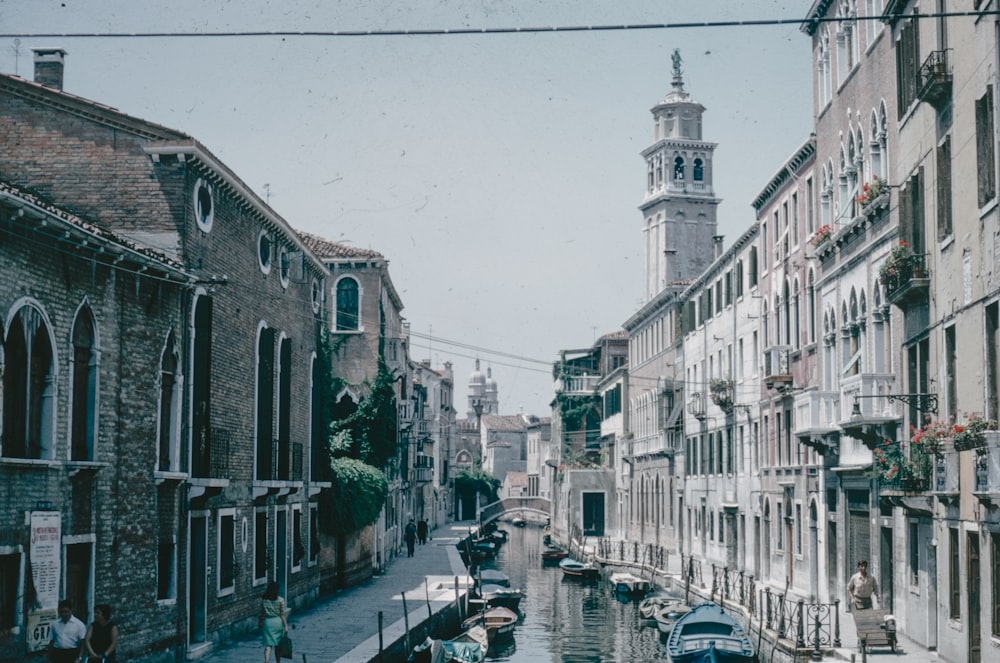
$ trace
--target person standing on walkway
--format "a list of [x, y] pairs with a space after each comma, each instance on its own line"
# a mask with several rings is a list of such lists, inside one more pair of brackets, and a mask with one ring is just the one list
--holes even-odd
[[63, 598], [58, 605], [59, 618], [51, 624], [51, 639], [49, 645], [49, 657], [52, 663], [75, 663], [81, 660], [83, 649], [82, 645], [86, 634], [86, 625], [72, 614], [72, 601]]
[[110, 620], [112, 612], [111, 606], [107, 604], [96, 604], [94, 611], [94, 620], [87, 630], [84, 643], [87, 654], [94, 662], [101, 661], [105, 663], [116, 663], [116, 652], [119, 635], [118, 626]]
[[868, 564], [866, 560], [863, 560], [858, 563], [858, 572], [851, 577], [847, 586], [847, 591], [854, 609], [871, 609], [873, 606], [872, 596], [879, 598], [879, 592], [877, 582], [873, 576], [868, 575]]
[[284, 599], [278, 595], [278, 582], [271, 581], [267, 586], [262, 598], [259, 619], [259, 624], [262, 630], [262, 643], [264, 647], [264, 663], [269, 663], [271, 650], [274, 649], [276, 662], [280, 663], [281, 657], [277, 646], [282, 638], [288, 634], [288, 626]]
[[425, 545], [427, 541], [428, 535], [428, 524], [425, 519], [421, 518], [417, 523], [417, 537], [420, 545]]
[[413, 520], [411, 518], [404, 529], [404, 536], [407, 547], [407, 557], [413, 557], [414, 553], [416, 537], [416, 527]]

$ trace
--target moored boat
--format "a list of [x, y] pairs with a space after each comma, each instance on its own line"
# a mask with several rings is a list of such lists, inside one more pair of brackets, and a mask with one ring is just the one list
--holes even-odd
[[480, 663], [484, 660], [488, 646], [487, 630], [480, 626], [473, 626], [455, 638], [442, 641], [445, 655], [444, 661], [457, 661], [461, 663]]
[[630, 573], [624, 572], [615, 572], [610, 577], [610, 582], [618, 593], [634, 596], [644, 596], [651, 590], [651, 585], [649, 581], [638, 577]]
[[488, 607], [484, 612], [470, 616], [462, 624], [462, 628], [467, 629], [477, 626], [483, 626], [486, 630], [489, 644], [509, 639], [513, 636], [516, 624], [520, 616], [512, 610], [501, 606]]
[[665, 635], [669, 635], [672, 631], [677, 621], [684, 615], [691, 611], [691, 608], [681, 601], [674, 601], [662, 605], [654, 612], [653, 617], [661, 634]]
[[486, 602], [488, 606], [493, 607], [498, 606], [507, 608], [515, 612], [518, 611], [520, 602], [524, 597], [524, 593], [520, 590], [498, 585], [484, 584], [475, 591], [479, 598]]
[[649, 620], [654, 619], [657, 612], [664, 606], [673, 603], [683, 602], [680, 597], [668, 594], [657, 593], [648, 595], [639, 603], [638, 610], [641, 618]]
[[754, 656], [753, 644], [743, 627], [719, 605], [709, 602], [696, 607], [680, 617], [673, 626], [667, 640], [667, 649], [671, 663], [693, 663], [707, 660], [719, 663], [752, 663]]
[[549, 547], [541, 552], [541, 558], [544, 563], [555, 563], [569, 556], [569, 552], [564, 549], [556, 547]]
[[592, 563], [584, 562], [568, 557], [558, 563], [565, 576], [569, 577], [587, 579], [596, 579], [600, 574], [600, 568]]
[[477, 583], [481, 585], [497, 585], [505, 587], [510, 587], [509, 577], [502, 572], [496, 569], [481, 569], [477, 572], [476, 579]]

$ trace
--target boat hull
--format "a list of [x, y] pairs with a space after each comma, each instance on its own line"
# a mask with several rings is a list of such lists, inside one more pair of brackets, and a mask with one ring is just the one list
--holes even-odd
[[701, 663], [705, 661], [713, 661], [717, 663], [752, 663], [754, 659], [754, 651], [752, 642], [742, 626], [719, 606], [713, 603], [706, 603], [696, 607], [679, 618], [673, 626], [667, 639], [667, 651], [671, 663]]
[[590, 580], [598, 578], [600, 574], [599, 567], [570, 558], [566, 558], [559, 562], [560, 569], [563, 571], [565, 577], [584, 579]]

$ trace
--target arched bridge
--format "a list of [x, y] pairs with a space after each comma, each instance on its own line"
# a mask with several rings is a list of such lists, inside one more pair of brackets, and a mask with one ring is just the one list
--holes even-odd
[[480, 509], [480, 524], [485, 524], [493, 521], [510, 512], [528, 512], [540, 515], [545, 518], [549, 518], [551, 514], [551, 502], [548, 498], [536, 497], [509, 497], [486, 505]]

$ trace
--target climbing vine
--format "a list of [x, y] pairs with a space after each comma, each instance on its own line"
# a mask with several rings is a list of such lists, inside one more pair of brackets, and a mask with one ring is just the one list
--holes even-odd
[[455, 490], [457, 495], [473, 496], [478, 493], [485, 496], [488, 504], [497, 500], [497, 494], [500, 484], [499, 479], [481, 469], [471, 470], [462, 469], [455, 474]]
[[556, 396], [556, 402], [562, 424], [565, 431], [572, 432], [590, 428], [591, 421], [599, 422], [599, 414], [597, 410], [598, 398], [596, 394], [586, 395], [569, 395], [559, 391]]
[[[326, 531], [338, 535], [351, 533], [375, 522], [378, 518], [388, 494], [388, 484], [382, 471], [357, 459], [346, 457], [338, 457], [331, 460], [332, 480], [332, 489], [322, 492], [324, 507], [319, 511], [325, 515], [324, 523]], [[335, 443], [331, 439], [331, 452]]]

